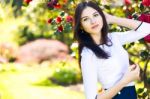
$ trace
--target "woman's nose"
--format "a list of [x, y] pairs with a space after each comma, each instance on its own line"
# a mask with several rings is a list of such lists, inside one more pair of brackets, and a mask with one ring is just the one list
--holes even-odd
[[95, 23], [96, 22], [94, 18], [91, 18], [90, 20], [91, 24]]

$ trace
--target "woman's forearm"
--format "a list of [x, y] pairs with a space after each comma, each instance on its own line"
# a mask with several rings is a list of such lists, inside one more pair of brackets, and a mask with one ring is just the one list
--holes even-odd
[[141, 21], [130, 19], [117, 17], [116, 16], [112, 16], [112, 19], [110, 20], [110, 24], [115, 24], [126, 27], [131, 29], [135, 29], [140, 25]]
[[139, 78], [140, 70], [139, 66], [134, 64], [135, 65], [132, 65], [128, 67], [128, 71], [124, 74], [124, 76], [117, 84], [105, 91], [99, 94], [98, 94], [97, 98], [98, 97], [97, 99], [111, 99], [124, 87], [130, 82], [135, 81], [133, 80], [138, 80]]
[[123, 88], [126, 84], [122, 81], [121, 81], [116, 84], [116, 85], [105, 91], [104, 91], [97, 95], [97, 99], [111, 99]]

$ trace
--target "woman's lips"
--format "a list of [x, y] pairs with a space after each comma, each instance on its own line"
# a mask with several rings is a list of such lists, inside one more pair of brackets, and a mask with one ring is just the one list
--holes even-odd
[[93, 26], [90, 28], [94, 29], [98, 27], [99, 25], [98, 24]]

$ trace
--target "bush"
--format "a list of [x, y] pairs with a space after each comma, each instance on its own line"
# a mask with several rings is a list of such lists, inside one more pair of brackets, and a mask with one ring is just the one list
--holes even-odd
[[43, 78], [45, 79], [40, 79], [40, 80], [32, 84], [32, 85], [41, 86], [52, 86], [53, 85], [51, 81], [48, 79]]
[[67, 85], [79, 83], [81, 82], [81, 73], [78, 67], [77, 62], [72, 61], [70, 62], [66, 61], [63, 61], [59, 62], [56, 66], [55, 64], [55, 68], [53, 68], [53, 72], [50, 78], [49, 79], [53, 82], [57, 84], [63, 85]]

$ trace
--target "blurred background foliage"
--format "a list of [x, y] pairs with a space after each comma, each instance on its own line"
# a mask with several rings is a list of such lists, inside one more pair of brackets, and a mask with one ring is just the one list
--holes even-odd
[[[48, 39], [56, 39], [66, 44], [69, 48], [69, 55], [75, 59], [71, 60], [61, 61], [53, 63], [49, 62], [45, 62], [37, 65], [48, 66], [51, 71], [44, 79], [35, 82], [35, 85], [42, 85], [51, 86], [53, 82], [53, 84], [62, 85], [64, 86], [73, 84], [82, 83], [81, 73], [76, 60], [78, 59], [78, 53], [77, 49], [78, 45], [73, 39], [73, 17], [75, 8], [78, 3], [86, 0], [18, 0], [0, 0], [0, 57], [1, 57], [5, 57], [8, 61], [7, 63], [1, 58], [0, 59], [2, 61], [0, 64], [0, 73], [8, 72], [12, 71], [15, 72], [20, 70], [20, 65], [18, 68], [18, 64], [15, 64], [16, 56], [16, 52], [18, 51], [19, 47], [29, 42], [39, 39], [43, 38]], [[136, 63], [140, 65], [141, 69], [141, 74], [142, 80], [137, 82], [138, 87], [137, 88], [138, 95], [139, 99], [146, 99], [150, 98], [149, 96], [150, 90], [150, 61], [149, 63], [150, 57], [150, 35], [142, 39], [133, 43], [127, 44], [123, 47], [129, 52], [130, 58], [130, 64]], [[115, 16], [124, 17], [132, 19], [139, 20], [150, 23], [150, 0], [92, 0], [98, 3], [101, 8], [106, 12]], [[109, 25], [110, 32], [117, 31], [126, 31], [130, 29], [123, 27], [118, 26], [115, 24], [111, 24], [113, 25]], [[32, 64], [33, 67], [36, 64]], [[5, 89], [2, 86], [1, 88]], [[5, 46], [2, 45], [5, 44]]]

